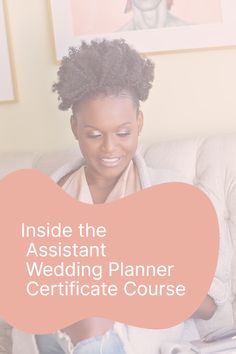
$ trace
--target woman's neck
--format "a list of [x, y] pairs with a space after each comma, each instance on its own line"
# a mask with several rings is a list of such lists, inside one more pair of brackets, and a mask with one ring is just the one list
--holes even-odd
[[164, 27], [166, 23], [167, 13], [167, 7], [166, 2], [162, 1], [155, 9], [147, 11], [142, 11], [135, 7], [134, 6], [133, 12], [134, 10], [134, 20], [133, 18], [134, 25], [134, 29], [138, 30], [139, 29], [149, 29], [153, 28]]
[[85, 174], [87, 182], [89, 186], [96, 186], [101, 189], [106, 188], [111, 188], [115, 185], [119, 178], [119, 176], [117, 177], [104, 177], [100, 175], [95, 172], [90, 170], [90, 168], [85, 166]]
[[97, 174], [92, 171], [90, 171], [89, 167], [85, 168], [85, 174], [92, 198], [94, 203], [104, 203], [116, 184], [119, 179], [120, 176], [117, 177], [105, 178]]

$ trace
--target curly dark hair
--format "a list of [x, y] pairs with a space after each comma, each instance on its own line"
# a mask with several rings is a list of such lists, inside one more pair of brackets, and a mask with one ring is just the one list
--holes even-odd
[[70, 47], [68, 56], [63, 57], [58, 73], [58, 82], [53, 85], [52, 89], [58, 93], [59, 109], [64, 110], [71, 108], [73, 111], [78, 109], [80, 102], [85, 99], [96, 97], [102, 95], [118, 95], [121, 93], [126, 92], [130, 94], [135, 104], [139, 107], [139, 100], [144, 101], [147, 99], [154, 77], [154, 63], [148, 59], [143, 57], [135, 50], [128, 45], [123, 39], [107, 40], [93, 40], [89, 44], [83, 41], [79, 48], [75, 47]]

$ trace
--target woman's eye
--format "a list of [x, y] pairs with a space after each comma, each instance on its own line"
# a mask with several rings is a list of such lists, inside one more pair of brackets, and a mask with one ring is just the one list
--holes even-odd
[[121, 137], [124, 137], [130, 135], [130, 132], [126, 131], [122, 132], [118, 132], [117, 135]]
[[97, 138], [101, 137], [101, 134], [99, 133], [90, 133], [89, 135], [88, 133], [88, 138], [96, 139]]

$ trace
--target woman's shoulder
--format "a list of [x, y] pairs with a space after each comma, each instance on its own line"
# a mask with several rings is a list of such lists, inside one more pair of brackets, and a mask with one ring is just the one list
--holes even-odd
[[152, 185], [163, 183], [176, 182], [186, 183], [191, 184], [191, 181], [190, 181], [178, 171], [170, 169], [159, 168], [155, 168], [147, 167], [150, 180]]
[[57, 184], [61, 187], [63, 187], [68, 181], [74, 173], [78, 171], [78, 169], [74, 171], [72, 171], [68, 173], [64, 176], [60, 178], [57, 182]]
[[53, 172], [50, 177], [56, 183], [61, 186], [66, 182], [75, 171], [80, 169], [80, 168], [83, 164], [83, 159], [81, 158], [77, 158], [67, 162], [67, 163], [61, 166], [54, 171]]
[[152, 167], [148, 165], [147, 161], [146, 161], [144, 156], [140, 153], [137, 153], [135, 157], [135, 163], [137, 167], [140, 179], [141, 179], [141, 183], [144, 188], [148, 187], [152, 185], [171, 182], [179, 182], [191, 184], [191, 180], [190, 182], [182, 173], [178, 171], [173, 169]]
[[187, 26], [191, 24], [173, 15], [169, 12], [168, 11], [166, 23], [166, 27], [170, 27]]

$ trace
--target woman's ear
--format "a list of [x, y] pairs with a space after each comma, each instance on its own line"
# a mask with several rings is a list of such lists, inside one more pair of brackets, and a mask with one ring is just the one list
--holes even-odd
[[78, 130], [77, 127], [78, 129], [77, 125], [77, 121], [76, 117], [72, 114], [70, 120], [71, 128], [74, 136], [77, 141], [78, 139], [77, 134]]
[[144, 112], [140, 111], [139, 110], [137, 119], [138, 125], [138, 130], [139, 134], [141, 133], [143, 125], [143, 113]]

